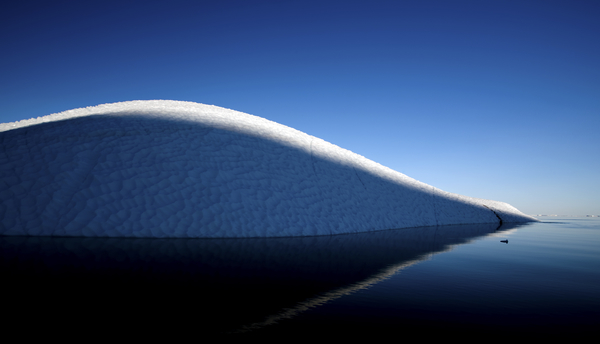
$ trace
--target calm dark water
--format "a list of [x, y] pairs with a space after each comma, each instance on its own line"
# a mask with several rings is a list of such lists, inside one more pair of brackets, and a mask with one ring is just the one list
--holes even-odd
[[563, 336], [572, 337], [588, 335], [600, 326], [600, 218], [546, 218], [542, 222], [520, 225], [479, 225], [430, 227], [322, 237], [261, 239], [111, 239], [24, 237], [0, 237], [0, 264], [3, 288], [3, 313], [12, 315], [5, 326], [35, 328], [51, 332], [63, 332], [65, 327], [89, 330], [98, 335], [167, 336], [192, 335], [292, 338], [305, 335], [349, 339], [359, 335], [382, 339], [389, 334], [417, 334], [423, 337], [445, 335], [466, 338], [513, 338], [530, 335], [534, 338]]

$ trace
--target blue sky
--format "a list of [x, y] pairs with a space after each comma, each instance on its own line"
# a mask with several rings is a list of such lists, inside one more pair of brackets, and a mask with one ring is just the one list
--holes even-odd
[[441, 189], [465, 195], [508, 202], [528, 214], [600, 214], [600, 43], [600, 1], [583, 1], [187, 1], [24, 1], [0, 4], [0, 122], [10, 122], [86, 106], [137, 99], [170, 99], [212, 104], [264, 117], [314, 135]]

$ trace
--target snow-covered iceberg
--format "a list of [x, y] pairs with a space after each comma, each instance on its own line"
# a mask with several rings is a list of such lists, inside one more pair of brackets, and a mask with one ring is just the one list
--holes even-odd
[[420, 182], [349, 151], [289, 127], [255, 116], [214, 106], [188, 102], [156, 100], [115, 103], [72, 110], [35, 119], [0, 125], [0, 235], [122, 237], [269, 237], [323, 235], [439, 225], [536, 221], [508, 204], [449, 193]]

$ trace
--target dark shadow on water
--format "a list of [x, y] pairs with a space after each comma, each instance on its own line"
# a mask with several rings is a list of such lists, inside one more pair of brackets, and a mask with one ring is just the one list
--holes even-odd
[[[102, 326], [107, 332], [119, 329], [151, 331], [193, 331], [203, 335], [237, 333], [277, 334], [285, 330], [277, 324], [283, 319], [290, 323], [305, 310], [378, 282], [401, 268], [458, 245], [497, 232], [497, 224], [428, 227], [332, 236], [258, 239], [132, 239], [33, 237], [0, 237], [0, 261], [5, 299], [3, 310], [18, 325], [24, 318], [30, 326], [97, 328]], [[401, 324], [388, 325], [383, 322], [372, 328], [381, 331], [402, 330]], [[349, 324], [324, 324], [323, 328], [338, 331]], [[500, 231], [512, 230], [520, 225], [504, 224]], [[414, 324], [406, 323], [404, 330], [415, 329]], [[142, 329], [133, 324], [144, 324]]]

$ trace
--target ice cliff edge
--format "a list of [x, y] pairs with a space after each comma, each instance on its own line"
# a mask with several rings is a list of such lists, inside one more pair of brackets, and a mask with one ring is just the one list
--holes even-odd
[[324, 235], [412, 227], [459, 224], [536, 221], [506, 203], [472, 198], [446, 192], [415, 180], [349, 151], [299, 131], [262, 118], [218, 107], [188, 102], [155, 100], [116, 103], [72, 110], [35, 119], [0, 125], [0, 235], [34, 235], [112, 237], [259, 237]]

